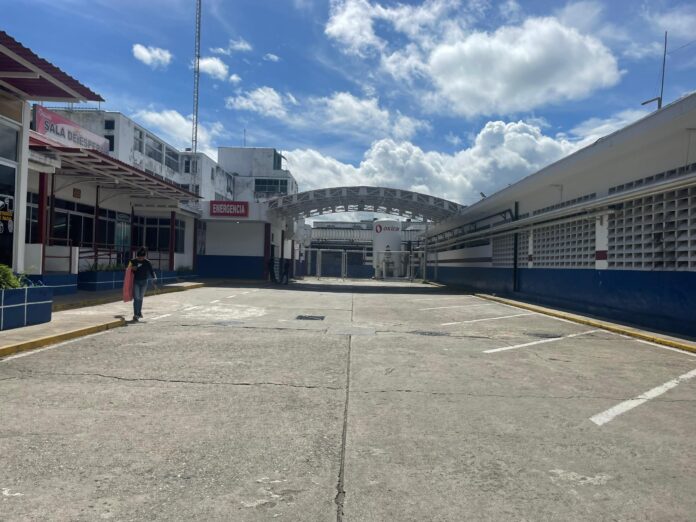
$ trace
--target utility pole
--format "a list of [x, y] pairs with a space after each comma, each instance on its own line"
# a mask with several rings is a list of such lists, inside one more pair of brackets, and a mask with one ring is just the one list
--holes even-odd
[[662, 108], [663, 103], [663, 99], [664, 85], [666, 64], [667, 44], [667, 31], [665, 31], [664, 39], [663, 60], [662, 64], [661, 81], [660, 95], [644, 102], [640, 105], [645, 105], [650, 103], [657, 100], [657, 106], [658, 110]]

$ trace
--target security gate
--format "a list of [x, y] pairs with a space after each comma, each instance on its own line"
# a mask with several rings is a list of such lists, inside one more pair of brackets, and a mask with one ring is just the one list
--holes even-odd
[[373, 263], [373, 250], [368, 248], [360, 250], [326, 249], [305, 249], [304, 275], [318, 277], [349, 278], [404, 279], [408, 280], [423, 279], [425, 274], [424, 265], [425, 258], [423, 251], [388, 251], [375, 253], [377, 263]]

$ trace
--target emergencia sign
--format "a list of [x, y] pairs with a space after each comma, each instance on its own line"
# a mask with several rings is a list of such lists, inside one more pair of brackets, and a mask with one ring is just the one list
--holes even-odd
[[246, 201], [210, 201], [210, 216], [229, 217], [248, 217], [249, 213], [249, 203]]

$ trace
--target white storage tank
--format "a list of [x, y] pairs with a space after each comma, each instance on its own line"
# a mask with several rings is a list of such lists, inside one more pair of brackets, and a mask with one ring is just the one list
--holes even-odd
[[379, 278], [388, 277], [399, 277], [403, 276], [402, 249], [401, 226], [401, 222], [397, 220], [382, 219], [373, 221], [373, 266], [375, 269], [375, 277]]

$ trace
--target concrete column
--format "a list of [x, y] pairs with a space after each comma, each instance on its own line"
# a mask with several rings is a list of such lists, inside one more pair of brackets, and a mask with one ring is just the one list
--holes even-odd
[[604, 214], [599, 216], [595, 220], [595, 234], [596, 238], [595, 255], [595, 270], [604, 270], [608, 268], [608, 215]]
[[271, 223], [265, 223], [264, 226], [264, 268], [263, 266], [264, 279], [268, 279], [270, 276], [269, 268], [268, 267], [270, 259], [271, 247]]
[[41, 273], [45, 274], [45, 259], [47, 239], [47, 176], [46, 172], [39, 172], [39, 192], [38, 215], [38, 225], [39, 241], [41, 244]]
[[529, 268], [533, 268], [533, 239], [534, 229], [530, 228], [529, 232], [528, 243], [528, 256], [527, 267]]
[[168, 270], [173, 272], [174, 268], [175, 247], [176, 233], [176, 212], [171, 210], [170, 218], [169, 241], [169, 257]]
[[19, 153], [17, 170], [15, 174], [15, 183], [13, 227], [13, 270], [18, 273], [25, 273], [25, 246], [26, 224], [27, 200], [28, 176], [29, 135], [31, 116], [31, 109], [29, 104], [24, 101], [22, 113], [22, 128], [19, 137]]
[[198, 248], [199, 220], [196, 218], [194, 218], [193, 223], [193, 234], [192, 267], [193, 271], [197, 274], [198, 262]]
[[[93, 242], [94, 262], [95, 266], [98, 262], [98, 245], [100, 237], [99, 234], [99, 208], [100, 188], [98, 185], [96, 188], [96, 194], [94, 210], [93, 229]], [[52, 183], [51, 200], [51, 227], [52, 225], [53, 204], [54, 196], [54, 186]]]

